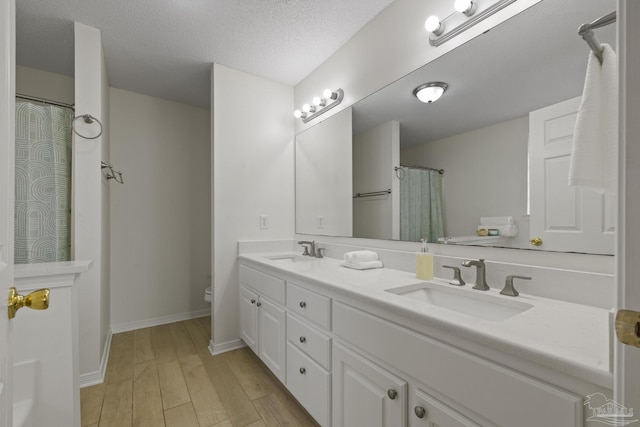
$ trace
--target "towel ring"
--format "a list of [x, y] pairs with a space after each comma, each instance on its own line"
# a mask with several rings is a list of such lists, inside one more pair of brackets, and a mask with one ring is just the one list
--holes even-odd
[[[83, 115], [79, 115], [75, 117], [72, 122], [72, 128], [74, 133], [79, 136], [85, 139], [96, 139], [102, 135], [103, 131], [103, 125], [98, 119], [93, 116], [89, 114], [85, 114]], [[76, 130], [75, 125], [76, 119], [83, 118], [84, 123], [89, 124], [96, 122], [100, 125], [100, 129], [99, 133], [95, 136], [86, 136], [81, 134]]]

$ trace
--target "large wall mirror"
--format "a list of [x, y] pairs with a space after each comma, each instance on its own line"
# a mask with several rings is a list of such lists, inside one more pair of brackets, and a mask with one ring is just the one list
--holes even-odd
[[[537, 154], [535, 144], [556, 144], [570, 147], [575, 117], [584, 85], [589, 47], [577, 34], [578, 27], [615, 10], [616, 0], [544, 0], [483, 34], [298, 135], [295, 150], [302, 152], [302, 143], [332, 150], [326, 141], [313, 141], [313, 134], [324, 135], [323, 127], [332, 127], [331, 133], [351, 136], [351, 156], [338, 152], [317, 155], [328, 164], [296, 164], [296, 233], [305, 234], [417, 241], [424, 236], [431, 242], [559, 251], [614, 254], [614, 198], [567, 186], [564, 170], [568, 165], [568, 153], [551, 161], [533, 159]], [[307, 172], [322, 173], [324, 171], [351, 171], [352, 180], [343, 186], [351, 189], [345, 209], [327, 221], [326, 213], [317, 214], [317, 203], [308, 203], [310, 194], [324, 194], [319, 188], [309, 187], [309, 181], [320, 187], [324, 181], [337, 188], [331, 172], [322, 180], [305, 178]], [[435, 81], [446, 82], [448, 87], [440, 100], [430, 104], [420, 103], [412, 93], [421, 84]], [[478, 236], [478, 230], [488, 218], [503, 218], [505, 222], [485, 227], [500, 229], [499, 236]], [[597, 40], [615, 46], [615, 24], [596, 30]], [[582, 227], [588, 223], [596, 227], [595, 237], [583, 232]], [[534, 247], [530, 241], [539, 235], [544, 243]], [[348, 125], [338, 115], [353, 116]]]

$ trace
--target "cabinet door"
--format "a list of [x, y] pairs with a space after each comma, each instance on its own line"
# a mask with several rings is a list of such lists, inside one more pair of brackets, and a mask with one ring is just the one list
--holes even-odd
[[336, 343], [333, 347], [333, 411], [333, 427], [406, 427], [407, 395], [407, 383], [374, 363]]
[[480, 427], [480, 425], [475, 423], [467, 418], [421, 390], [417, 389], [415, 393], [413, 401], [410, 409], [411, 427]]
[[244, 286], [240, 286], [240, 335], [243, 341], [257, 354], [257, 334], [258, 330], [257, 327], [258, 323], [257, 312], [258, 295], [253, 292]]
[[278, 307], [266, 299], [261, 297], [258, 302], [259, 332], [259, 356], [262, 360], [283, 383], [285, 382], [285, 352], [286, 336], [285, 321], [286, 317], [284, 309]]

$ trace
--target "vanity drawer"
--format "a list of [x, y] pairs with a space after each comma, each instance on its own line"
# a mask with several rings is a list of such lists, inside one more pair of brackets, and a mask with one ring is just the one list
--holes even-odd
[[327, 329], [330, 329], [330, 320], [331, 302], [330, 298], [321, 295], [298, 286], [290, 282], [287, 282], [287, 308], [305, 318]]
[[329, 369], [331, 349], [331, 338], [293, 316], [289, 314], [287, 321], [287, 337], [290, 342], [312, 358], [326, 369]]
[[330, 422], [330, 374], [319, 365], [289, 342], [287, 345], [287, 386], [290, 391], [315, 420], [322, 426], [329, 426]]
[[265, 296], [283, 305], [285, 302], [285, 281], [276, 277], [267, 274], [246, 266], [241, 265], [239, 271], [239, 279], [241, 283], [251, 288], [261, 295]]
[[450, 346], [386, 320], [336, 301], [333, 305], [333, 329], [336, 335], [419, 381], [495, 424], [503, 426], [536, 427], [543, 425], [572, 426], [583, 426], [583, 398], [500, 365]]

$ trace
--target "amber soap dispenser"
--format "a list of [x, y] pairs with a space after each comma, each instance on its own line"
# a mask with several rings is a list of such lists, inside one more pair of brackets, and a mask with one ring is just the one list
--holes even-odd
[[433, 254], [429, 253], [427, 247], [425, 239], [421, 239], [422, 243], [422, 247], [420, 252], [416, 253], [416, 277], [421, 280], [429, 280], [433, 279]]

